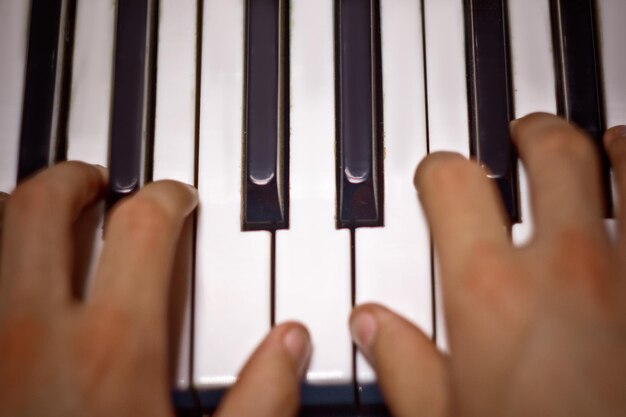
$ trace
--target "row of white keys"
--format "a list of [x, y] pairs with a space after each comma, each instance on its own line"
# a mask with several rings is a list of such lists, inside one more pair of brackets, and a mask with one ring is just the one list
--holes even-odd
[[198, 168], [198, 186], [200, 197], [197, 231], [193, 375], [194, 386], [202, 391], [210, 391], [226, 387], [233, 383], [245, 361], [270, 328], [270, 313], [271, 236], [269, 232], [241, 232], [241, 195], [243, 76], [245, 2], [241, 0], [205, 0], [203, 16], [200, 128]]
[[[158, 37], [155, 124], [154, 130], [153, 181], [168, 179], [175, 180], [194, 186], [195, 170], [196, 93], [197, 25], [197, 13], [198, 9], [196, 0], [160, 0]], [[174, 367], [172, 374], [172, 386], [175, 390], [176, 400], [187, 406], [193, 406], [188, 394], [191, 386], [190, 376], [191, 308], [192, 303], [193, 219], [189, 218], [181, 236], [179, 257], [175, 271], [177, 275], [173, 277], [170, 303], [170, 352]]]
[[[387, 306], [407, 318], [428, 335], [432, 334], [433, 321], [432, 312], [431, 249], [429, 231], [412, 182], [417, 163], [425, 157], [427, 149], [422, 20], [420, 3], [410, 0], [381, 0], [382, 61], [383, 67], [385, 146], [384, 196], [385, 212], [384, 228], [360, 228], [356, 230], [356, 303], [377, 302]], [[357, 358], [357, 381], [361, 386], [375, 382], [375, 374], [360, 353]], [[361, 403], [367, 400], [365, 387], [361, 392]]]
[[[466, 77], [466, 65], [463, 2], [458, 0], [424, 0], [425, 24], [425, 49], [428, 109], [429, 137], [429, 151], [453, 151], [469, 158], [469, 137], [468, 104]], [[436, 261], [435, 268], [436, 342], [439, 348], [445, 351], [448, 349], [439, 268]]]
[[[557, 111], [554, 57], [552, 50], [552, 35], [549, 0], [509, 0], [510, 43], [512, 62], [512, 74], [514, 97], [515, 117], [519, 118], [534, 112], [542, 111], [555, 114]], [[512, 226], [512, 238], [515, 245], [519, 246], [523, 245], [529, 241], [533, 232], [533, 225], [527, 177], [523, 166], [520, 162], [519, 169], [519, 176], [521, 211], [521, 222]]]
[[335, 175], [335, 140], [333, 34], [333, 0], [311, 0], [291, 2], [291, 49], [290, 68], [291, 90], [290, 181], [290, 228], [276, 232], [276, 321], [298, 320], [307, 326], [311, 334], [314, 351], [308, 372], [303, 401], [322, 392], [330, 385], [344, 385], [347, 389], [336, 391], [325, 398], [329, 402], [350, 400], [352, 395], [352, 346], [348, 327], [351, 299], [350, 238], [348, 230], [337, 230], [335, 223], [336, 204]]
[[3, 0], [0, 4], [0, 54], [1, 58], [0, 63], [0, 192], [10, 193], [16, 185], [17, 178], [21, 120], [28, 41], [30, 1], [22, 0]]
[[597, 3], [599, 11], [599, 35], [601, 47], [601, 51], [604, 86], [605, 110], [608, 127], [626, 123], [626, 54], [623, 47], [623, 42], [626, 37], [626, 27], [624, 23], [626, 16], [626, 3], [622, 0], [599, 0]]

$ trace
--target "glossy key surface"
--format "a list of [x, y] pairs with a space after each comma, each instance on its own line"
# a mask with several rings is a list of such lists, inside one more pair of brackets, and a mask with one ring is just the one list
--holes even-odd
[[340, 227], [379, 226], [383, 224], [383, 165], [382, 156], [383, 138], [382, 87], [380, 53], [380, 8], [378, 0], [339, 0], [335, 2], [336, 94], [336, 124], [338, 164], [337, 168], [338, 198], [337, 216]]
[[247, 0], [246, 51], [245, 151], [245, 172], [243, 178], [243, 226], [247, 229], [273, 230], [286, 227], [288, 222], [288, 186], [287, 182], [289, 122], [288, 47], [288, 2], [277, 0]]
[[506, 0], [465, 0], [465, 13], [466, 47], [468, 75], [468, 93], [470, 113], [470, 147], [472, 155], [476, 156], [479, 163], [488, 169], [490, 178], [494, 180], [498, 187], [511, 222], [515, 224], [519, 219], [519, 208], [517, 184], [516, 156], [509, 135], [509, 123], [513, 117], [511, 81], [509, 70], [508, 29]]

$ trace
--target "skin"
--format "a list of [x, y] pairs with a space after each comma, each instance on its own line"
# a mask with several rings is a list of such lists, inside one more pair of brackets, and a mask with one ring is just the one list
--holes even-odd
[[[626, 410], [626, 203], [615, 212], [618, 224], [617, 240], [610, 240], [603, 226], [598, 158], [589, 138], [559, 118], [536, 113], [512, 124], [512, 135], [529, 174], [535, 233], [529, 244], [516, 249], [509, 240], [503, 206], [483, 169], [455, 154], [439, 153], [427, 157], [416, 170], [415, 185], [429, 222], [440, 264], [450, 355], [442, 354], [418, 328], [383, 306], [368, 304], [354, 308], [349, 323], [355, 342], [374, 367], [387, 403], [395, 416], [475, 416], [562, 415], [625, 416]], [[107, 182], [105, 169], [75, 162], [62, 163], [27, 180], [8, 199], [0, 194], [0, 213], [4, 210], [0, 276], [0, 416], [169, 416], [167, 354], [167, 297], [183, 224], [199, 202], [195, 189], [170, 181], [153, 183], [117, 206], [107, 220], [105, 247], [87, 300], [79, 300], [72, 291], [74, 264], [74, 226], [84, 210], [102, 198]], [[312, 353], [310, 335], [300, 323], [285, 323], [275, 327], [254, 352], [217, 412], [217, 416], [293, 416], [298, 412], [298, 386]], [[604, 138], [621, 200], [626, 194], [626, 131], [614, 127]]]

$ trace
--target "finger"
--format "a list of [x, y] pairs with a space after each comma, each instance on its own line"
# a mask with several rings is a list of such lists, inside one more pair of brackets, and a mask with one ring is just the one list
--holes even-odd
[[601, 231], [601, 219], [603, 212], [599, 157], [590, 139], [582, 132], [564, 120], [553, 115], [538, 113], [524, 117], [512, 124], [511, 132], [527, 171], [530, 185], [533, 214], [536, 223], [537, 237], [545, 233], [549, 234], [574, 227], [591, 232]]
[[239, 380], [226, 396], [216, 414], [220, 417], [243, 417], [247, 416], [262, 417], [280, 417], [295, 416], [298, 408], [299, 400], [299, 384], [306, 370], [312, 351], [309, 334], [303, 326], [295, 323], [288, 323], [276, 326], [256, 350], [242, 371]]
[[184, 220], [195, 208], [198, 202], [197, 191], [189, 186], [172, 181], [159, 181], [146, 186], [135, 195], [119, 203], [110, 215], [106, 228], [104, 247], [99, 267], [94, 281], [91, 298], [94, 305], [124, 312], [136, 320], [145, 319], [147, 324], [145, 330], [149, 332], [162, 325], [166, 317], [167, 296], [176, 250]]
[[40, 173], [18, 186], [6, 204], [4, 228], [5, 240], [3, 247], [2, 282], [4, 296], [22, 304], [27, 297], [28, 304], [32, 305], [32, 297], [37, 298], [37, 305], [43, 302], [63, 302], [69, 299], [71, 270], [73, 265], [73, 224], [85, 207], [93, 203], [101, 197], [106, 187], [106, 172], [104, 168], [77, 162], [64, 162]]
[[431, 228], [435, 245], [442, 267], [442, 274], [449, 276], [458, 276], [477, 247], [485, 245], [489, 246], [506, 247], [510, 246], [505, 225], [507, 224], [504, 208], [494, 183], [488, 180], [485, 172], [479, 166], [457, 154], [442, 152], [432, 154], [423, 160], [418, 168], [415, 177], [415, 184]]
[[622, 239], [626, 238], [626, 126], [618, 126], [608, 130], [605, 135], [604, 140], [606, 149], [612, 166], [617, 195], [614, 197], [617, 202], [617, 210], [616, 214]]
[[4, 216], [6, 201], [8, 200], [9, 196], [8, 194], [1, 192], [0, 193], [0, 269], [1, 271], [2, 260], [1, 255], [2, 257], [2, 248], [3, 234]]
[[411, 323], [380, 305], [367, 304], [355, 307], [350, 318], [350, 326], [354, 341], [375, 370], [385, 400], [393, 415], [397, 417], [410, 416], [418, 416], [441, 417], [446, 415], [447, 398], [446, 383], [446, 360], [437, 350], [433, 342]]

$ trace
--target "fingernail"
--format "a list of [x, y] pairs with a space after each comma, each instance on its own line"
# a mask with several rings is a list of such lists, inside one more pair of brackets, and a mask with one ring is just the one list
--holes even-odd
[[607, 132], [606, 139], [606, 144], [607, 146], [614, 142], [614, 141], [622, 138], [626, 138], [626, 126], [622, 125], [621, 126], [617, 126], [612, 128]]
[[192, 185], [185, 183], [184, 183], [191, 191], [197, 194], [198, 192], [197, 188]]
[[376, 333], [378, 325], [376, 319], [372, 314], [365, 312], [361, 312], [354, 317], [350, 325], [352, 337], [354, 341], [365, 356], [371, 359], [370, 351], [372, 343]]
[[100, 173], [102, 177], [106, 179], [108, 176], [108, 172], [107, 168], [99, 164], [93, 164], [94, 167], [97, 168]]
[[302, 327], [296, 326], [285, 335], [283, 341], [285, 348], [290, 355], [298, 365], [298, 374], [301, 379], [303, 377], [308, 365], [312, 350], [309, 335]]

